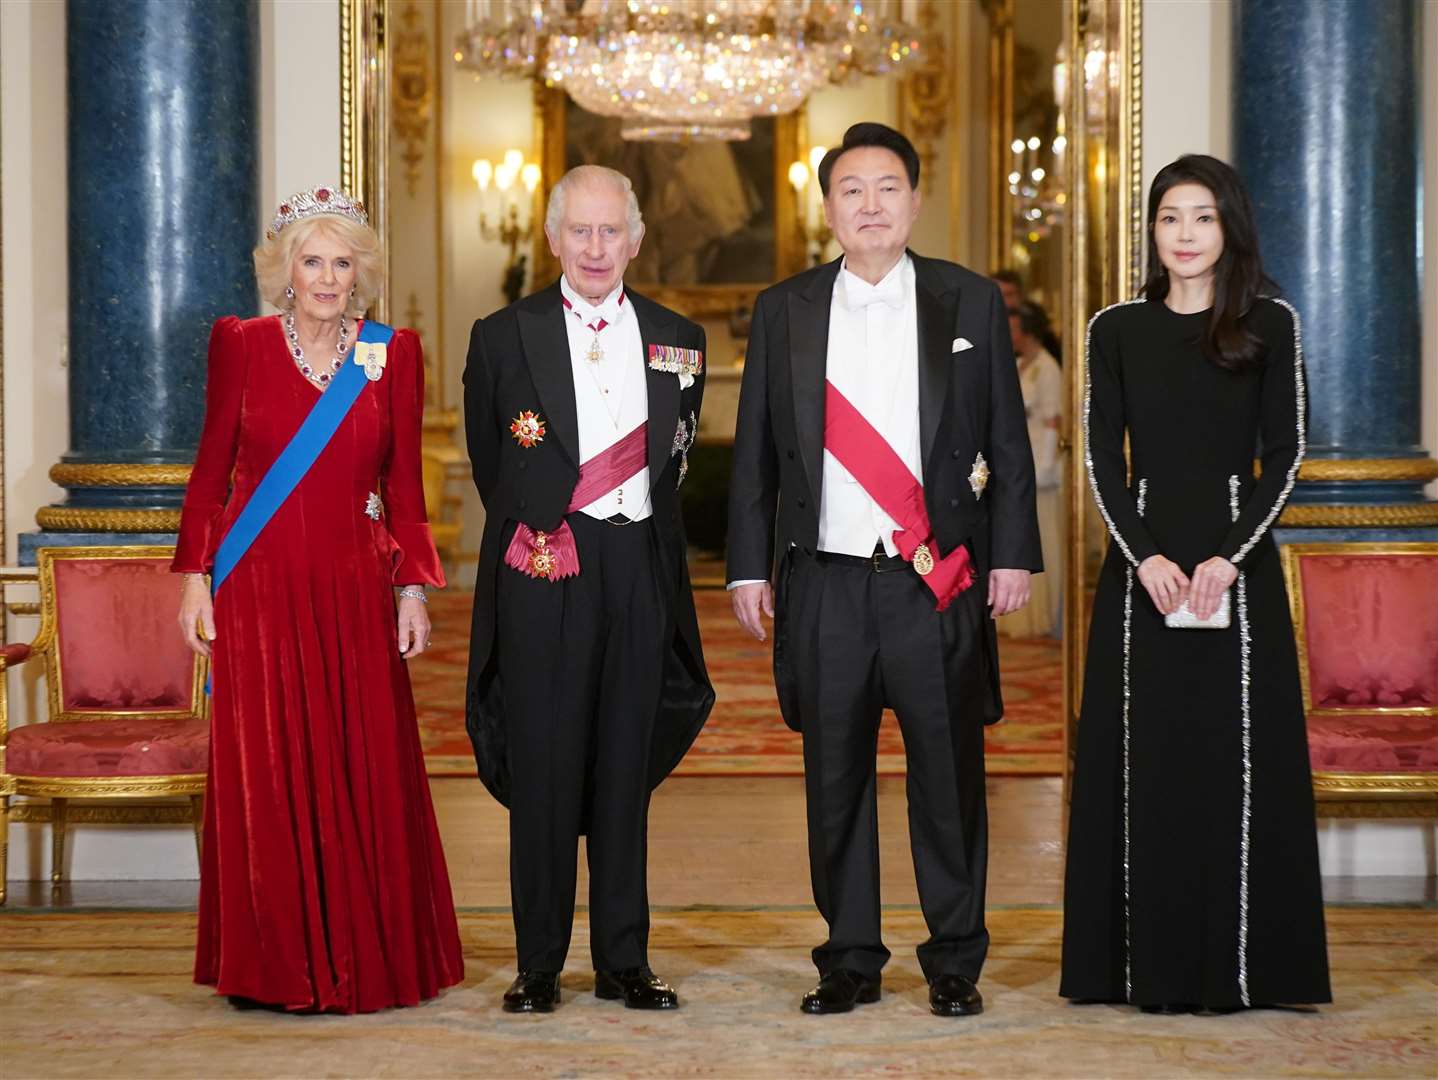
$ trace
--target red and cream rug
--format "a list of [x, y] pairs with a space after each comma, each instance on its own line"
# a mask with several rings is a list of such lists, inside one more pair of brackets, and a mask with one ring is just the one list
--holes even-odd
[[[802, 775], [802, 741], [781, 720], [772, 679], [770, 644], [754, 642], [734, 623], [727, 594], [721, 589], [698, 589], [695, 596], [708, 668], [718, 700], [707, 724], [675, 775]], [[1063, 767], [1063, 689], [1061, 644], [1047, 639], [1001, 639], [1000, 649], [1006, 719], [986, 730], [986, 762], [989, 775], [1060, 775]], [[472, 596], [467, 590], [451, 589], [432, 595], [433, 649], [413, 663], [411, 671], [428, 773], [433, 776], [472, 775], [474, 766], [464, 726], [464, 701]], [[886, 713], [880, 732], [878, 762], [880, 775], [904, 774], [903, 743], [895, 717]]]

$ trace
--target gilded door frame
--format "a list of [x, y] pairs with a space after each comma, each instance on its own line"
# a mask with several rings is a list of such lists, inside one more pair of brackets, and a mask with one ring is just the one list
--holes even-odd
[[[385, 40], [388, 0], [340, 0], [340, 98], [341, 154], [340, 183], [343, 190], [365, 204], [372, 224], [382, 241], [388, 238], [387, 171], [386, 139], [389, 125], [389, 72]], [[374, 306], [373, 317], [380, 321], [390, 321], [389, 283], [390, 267], [388, 248], [382, 244], [385, 289]]]
[[[1066, 105], [1068, 196], [1074, 211], [1067, 237], [1067, 324], [1064, 329], [1069, 414], [1067, 420], [1069, 451], [1066, 469], [1068, 529], [1065, 587], [1064, 666], [1065, 688], [1065, 791], [1072, 775], [1092, 598], [1107, 537], [1096, 551], [1095, 537], [1101, 530], [1088, 484], [1083, 423], [1086, 381], [1088, 321], [1095, 312], [1136, 295], [1142, 281], [1143, 238], [1142, 171], [1142, 0], [1065, 0], [1065, 40], [1072, 74]], [[1102, 82], [1116, 90], [1103, 101], [1102, 119], [1096, 125], [1090, 118], [1090, 102], [1083, 75], [1087, 54], [1095, 46], [1105, 49], [1110, 77]]]

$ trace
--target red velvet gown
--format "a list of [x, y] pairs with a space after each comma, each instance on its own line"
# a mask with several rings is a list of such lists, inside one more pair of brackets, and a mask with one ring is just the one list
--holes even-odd
[[[415, 333], [396, 331], [381, 380], [368, 382], [329, 444], [224, 582], [216, 599], [210, 764], [205, 816], [195, 980], [225, 993], [297, 1009], [362, 1012], [418, 1002], [463, 979], [463, 967], [452, 895], [429, 792], [408, 675], [398, 649], [394, 584], [444, 584], [425, 514], [421, 479], [422, 355]], [[228, 316], [216, 324], [211, 337], [205, 425], [184, 505], [174, 571], [208, 573], [221, 538], [321, 393], [296, 369], [278, 317], [244, 320]], [[383, 496], [383, 521], [364, 514], [371, 491]]]

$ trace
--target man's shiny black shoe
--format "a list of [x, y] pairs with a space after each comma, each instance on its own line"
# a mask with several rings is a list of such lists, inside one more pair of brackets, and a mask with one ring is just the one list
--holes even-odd
[[512, 1013], [553, 1012], [560, 999], [559, 974], [555, 972], [521, 971], [503, 996], [503, 1010]]
[[663, 1010], [676, 1009], [679, 1004], [677, 995], [673, 988], [660, 979], [646, 966], [614, 971], [596, 971], [595, 986], [595, 997], [607, 1000], [623, 1000], [626, 1008], [649, 1010]]
[[879, 1001], [881, 996], [881, 981], [879, 977], [868, 977], [853, 971], [840, 969], [823, 976], [816, 987], [804, 995], [801, 1004], [801, 1011], [811, 1014], [828, 1014], [849, 1012], [858, 1004], [867, 1004]]
[[983, 999], [973, 980], [963, 975], [936, 975], [929, 983], [929, 1000], [931, 1012], [939, 1016], [961, 1016], [976, 1015], [983, 1012]]

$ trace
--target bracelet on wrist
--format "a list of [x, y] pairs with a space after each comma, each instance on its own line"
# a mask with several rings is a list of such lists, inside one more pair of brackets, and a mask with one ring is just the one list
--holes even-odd
[[407, 586], [399, 590], [399, 597], [416, 599], [426, 604], [429, 602], [423, 586]]

